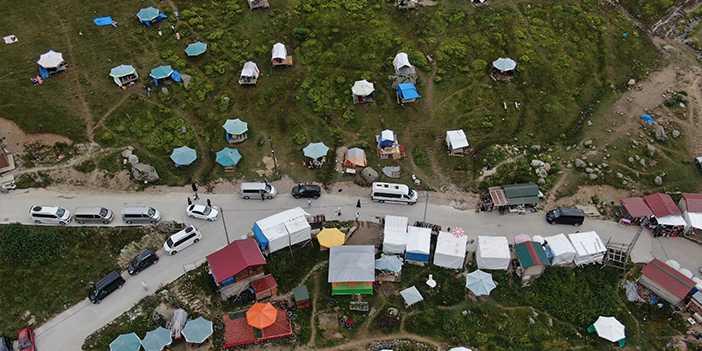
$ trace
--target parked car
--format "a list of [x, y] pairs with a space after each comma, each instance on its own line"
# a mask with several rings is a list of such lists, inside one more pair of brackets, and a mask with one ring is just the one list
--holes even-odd
[[292, 189], [292, 196], [297, 199], [302, 198], [312, 198], [316, 199], [320, 197], [321, 193], [321, 188], [317, 185], [299, 184]]
[[125, 282], [121, 275], [114, 270], [107, 275], [99, 281], [92, 286], [89, 291], [89, 300], [95, 304], [100, 304], [103, 299], [117, 289], [122, 288]]
[[141, 271], [158, 262], [159, 258], [157, 254], [153, 251], [155, 250], [149, 248], [145, 250], [136, 256], [129, 264], [127, 270], [130, 275], [138, 275]]
[[36, 344], [35, 335], [32, 328], [23, 328], [18, 333], [18, 342], [20, 351], [37, 351]]
[[211, 221], [215, 221], [218, 218], [219, 212], [215, 209], [209, 206], [199, 205], [195, 204], [193, 205], [189, 205], [186, 209], [186, 213], [189, 217]]
[[54, 206], [32, 206], [29, 212], [31, 220], [35, 223], [40, 224], [44, 223], [47, 224], [57, 224], [66, 225], [70, 223], [72, 219], [72, 214], [67, 210], [63, 208]]
[[0, 351], [14, 351], [13, 342], [9, 337], [1, 336], [0, 339]]
[[163, 244], [164, 249], [168, 254], [173, 255], [195, 243], [199, 242], [200, 239], [202, 239], [202, 235], [195, 226], [191, 225], [169, 237], [167, 241]]

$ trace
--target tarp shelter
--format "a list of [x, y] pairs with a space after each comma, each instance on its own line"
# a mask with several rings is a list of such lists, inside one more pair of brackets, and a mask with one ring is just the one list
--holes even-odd
[[240, 76], [239, 84], [255, 84], [260, 74], [259, 68], [257, 67], [256, 63], [252, 62], [253, 61], [249, 61], [244, 64]]
[[159, 326], [159, 327], [152, 331], [147, 331], [145, 338], [140, 342], [145, 351], [160, 351], [166, 346], [171, 344], [172, 340], [171, 334], [170, 330], [164, 328]]
[[224, 123], [223, 127], [226, 133], [226, 138], [228, 142], [237, 141], [237, 142], [242, 141], [246, 139], [248, 135], [248, 123], [241, 120], [237, 118], [238, 119], [229, 119]]
[[619, 200], [622, 205], [622, 217], [630, 220], [641, 219], [649, 216], [653, 216], [653, 213], [643, 198], [627, 198]]
[[120, 87], [126, 84], [128, 84], [138, 79], [138, 74], [136, 70], [133, 66], [129, 65], [121, 65], [111, 69], [110, 74], [116, 84]]
[[285, 45], [281, 43], [275, 43], [272, 49], [272, 57], [271, 61], [273, 66], [286, 65], [292, 65], [292, 57], [287, 55], [287, 51]]
[[330, 247], [329, 263], [328, 282], [332, 284], [332, 295], [369, 294], [373, 294], [373, 283], [375, 280], [375, 268], [374, 255], [375, 247], [372, 245], [346, 245], [344, 246], [334, 246]]
[[394, 255], [384, 255], [375, 260], [375, 270], [383, 270], [393, 272], [397, 272], [401, 271], [403, 264], [400, 258]]
[[423, 297], [415, 286], [413, 286], [401, 291], [400, 292], [401, 297], [402, 296], [405, 302], [408, 306], [412, 306], [412, 305], [417, 303], [423, 301]]
[[276, 320], [278, 314], [278, 310], [269, 302], [265, 303], [256, 303], [246, 312], [246, 316], [248, 324], [258, 329], [263, 329], [273, 324]]
[[322, 142], [315, 143], [311, 143], [303, 149], [303, 154], [307, 157], [313, 158], [314, 159], [318, 159], [324, 157], [328, 152], [329, 148]]
[[492, 279], [492, 275], [483, 271], [479, 269], [466, 275], [466, 287], [473, 292], [476, 296], [489, 295], [492, 290], [496, 288], [496, 285]]
[[644, 196], [644, 200], [651, 210], [656, 218], [656, 219], [660, 225], [675, 226], [685, 226], [686, 222], [682, 216], [682, 213], [669, 194], [659, 193], [649, 195]]
[[143, 8], [136, 14], [140, 22], [150, 27], [152, 23], [154, 23], [168, 17], [164, 14], [160, 14], [158, 9], [151, 7]]
[[614, 317], [608, 317], [600, 316], [595, 323], [588, 328], [588, 332], [597, 332], [598, 336], [609, 341], [614, 342], [618, 342], [622, 348], [625, 344], [625, 326]]
[[311, 216], [299, 207], [297, 207], [265, 218], [255, 222], [253, 229], [255, 236], [261, 247], [261, 250], [268, 248], [271, 253], [293, 245], [311, 240], [311, 228], [306, 218]]
[[498, 58], [497, 60], [493, 61], [493, 67], [502, 72], [505, 72], [513, 70], [516, 68], [516, 62], [513, 60], [509, 58]]
[[206, 51], [207, 48], [207, 44], [199, 41], [197, 41], [197, 42], [189, 44], [187, 48], [184, 50], [188, 56], [198, 56], [202, 54]]
[[409, 61], [408, 54], [404, 52], [399, 52], [393, 60], [393, 65], [397, 74], [413, 73], [413, 67]]
[[328, 248], [334, 246], [343, 245], [345, 242], [345, 238], [346, 234], [345, 234], [336, 228], [323, 228], [317, 235], [317, 239], [320, 245], [320, 246]]
[[465, 237], [457, 238], [448, 232], [440, 232], [438, 236], [434, 257], [434, 265], [446, 268], [455, 269], [462, 269], [464, 263], [466, 252], [467, 241]]
[[652, 125], [654, 121], [654, 119], [648, 114], [643, 114], [641, 117], [644, 121], [650, 125]]
[[526, 183], [522, 184], [502, 185], [506, 196], [509, 201], [510, 205], [532, 204], [536, 204], [540, 202], [538, 185], [534, 183]]
[[359, 148], [350, 148], [346, 153], [344, 160], [344, 167], [350, 167], [354, 166], [359, 167], [367, 167], [367, 160], [366, 156], [365, 151]]
[[211, 321], [207, 320], [202, 317], [196, 318], [198, 319], [188, 321], [185, 326], [181, 333], [185, 338], [186, 342], [193, 343], [203, 343], [213, 332], [213, 326]]
[[476, 252], [476, 256], [477, 264], [479, 269], [496, 270], [506, 270], [509, 266], [511, 258], [511, 254], [509, 249], [509, 245], [507, 237], [478, 236], [478, 244]]
[[49, 78], [50, 74], [54, 74], [58, 72], [66, 69], [66, 65], [61, 53], [51, 50], [46, 53], [42, 54], [37, 62], [39, 69], [41, 77], [45, 78]]
[[574, 260], [577, 253], [575, 249], [571, 243], [568, 239], [564, 234], [558, 234], [550, 237], [545, 237], [546, 245], [550, 251], [553, 256], [551, 259], [551, 264], [555, 266], [556, 265], [562, 266], [571, 264]]
[[383, 252], [394, 254], [402, 254], [405, 252], [407, 243], [407, 234], [408, 218], [405, 217], [386, 215], [385, 218], [384, 232], [383, 247]]
[[152, 77], [157, 87], [158, 85], [158, 79], [164, 79], [169, 77], [174, 72], [170, 65], [166, 65], [168, 66], [160, 66], [151, 70], [150, 77]]
[[545, 270], [546, 266], [550, 266], [551, 264], [542, 245], [539, 243], [531, 241], [527, 241], [515, 245], [515, 250], [523, 272], [521, 274], [523, 282], [528, 283], [528, 282], [541, 276]]
[[236, 165], [242, 157], [240, 153], [237, 149], [233, 149], [225, 147], [220, 151], [216, 153], [216, 162], [223, 166], [227, 167]]
[[641, 276], [638, 283], [647, 288], [659, 297], [669, 302], [676, 307], [696, 285], [694, 281], [661, 261], [657, 259], [653, 259], [650, 263], [645, 266], [641, 272]]
[[175, 148], [170, 156], [170, 157], [174, 162], [177, 167], [185, 165], [191, 165], [197, 157], [196, 150], [185, 146], [179, 148]]
[[451, 154], [461, 154], [464, 152], [464, 148], [468, 147], [469, 145], [467, 138], [463, 130], [459, 129], [460, 130], [452, 130], [446, 132], [446, 141], [448, 149]]
[[574, 261], [576, 265], [582, 265], [592, 263], [601, 263], [607, 250], [597, 233], [593, 231], [570, 234], [568, 236], [571, 243], [576, 251]]
[[130, 333], [128, 334], [122, 334], [117, 337], [110, 345], [110, 351], [138, 351], [141, 347], [141, 339], [134, 333]]
[[379, 138], [379, 142], [378, 146], [381, 148], [392, 147], [396, 145], [397, 145], [397, 140], [394, 132], [390, 130], [383, 130], [380, 134]]
[[109, 17], [102, 17], [96, 18], [92, 21], [98, 26], [102, 26], [111, 25], [113, 22], [112, 18], [108, 16]]
[[408, 228], [406, 251], [405, 258], [406, 261], [410, 261], [428, 263], [430, 258], [431, 232], [431, 228], [425, 228], [410, 226]]
[[230, 244], [206, 257], [215, 281], [219, 283], [228, 282], [233, 283], [236, 279], [229, 281], [239, 273], [249, 269], [256, 269], [261, 266], [260, 271], [263, 271], [262, 266], [266, 264], [266, 260], [257, 246], [256, 241], [252, 238], [236, 240]]
[[412, 102], [421, 96], [417, 93], [417, 89], [414, 83], [403, 83], [398, 85], [397, 90], [399, 98], [401, 102]]

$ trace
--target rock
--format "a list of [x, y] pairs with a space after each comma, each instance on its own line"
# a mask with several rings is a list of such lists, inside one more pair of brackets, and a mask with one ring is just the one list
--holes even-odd
[[540, 178], [537, 180], [537, 184], [540, 185], [544, 185], [546, 182], [544, 178]]
[[642, 166], [645, 167], [646, 167], [646, 160], [644, 159], [640, 159], [639, 161]]
[[185, 126], [181, 126], [183, 127], [178, 128], [177, 132], [180, 134], [186, 134], [187, 132], [187, 128]]
[[549, 319], [548, 323], [550, 327], [553, 327], [553, 319], [549, 317]]
[[592, 145], [593, 141], [589, 139], [583, 142], [583, 146], [588, 147], [591, 145]]
[[589, 176], [591, 180], [596, 180], [598, 177], [598, 175], [594, 173], [589, 173]]
[[128, 159], [128, 160], [131, 165], [135, 165], [139, 163], [139, 160], [137, 155], [130, 155]]
[[544, 162], [543, 162], [539, 160], [535, 159], [531, 161], [531, 166], [535, 168], [537, 168], [543, 166]]
[[162, 94], [167, 95], [168, 95], [169, 92], [167, 88], [166, 87], [162, 87], [161, 90]]
[[673, 130], [672, 135], [673, 138], [678, 138], [681, 134], [682, 133], [678, 130]]
[[577, 168], [582, 168], [586, 167], [586, 164], [583, 160], [579, 159], [575, 159], [574, 161], [576, 169]]
[[537, 151], [540, 151], [541, 149], [541, 145], [532, 145], [531, 148]]
[[601, 165], [602, 168], [607, 168], [609, 167], [608, 163], [603, 162]]
[[533, 318], [537, 318], [539, 315], [536, 311], [533, 311]]
[[543, 166], [546, 171], [550, 171], [551, 170], [551, 166], [550, 163], [544, 163]]
[[678, 51], [678, 49], [673, 46], [669, 44], [667, 44], [663, 46], [663, 48], [664, 50], [670, 53], [677, 53]]
[[641, 159], [639, 155], [636, 155], [634, 156], [637, 161], [639, 161]]
[[536, 323], [534, 319], [530, 317], [528, 319], [529, 324], [533, 324], [532, 325]]
[[649, 152], [650, 156], [654, 156], [654, 155], [656, 152], [656, 147], [651, 144], [649, 144], [648, 143], [647, 148]]
[[581, 157], [582, 160], [586, 160], [589, 158], [585, 155], [584, 155], [582, 156]]
[[634, 86], [636, 83], [635, 79], [630, 79], [627, 84], [630, 86]]
[[542, 168], [540, 169], [539, 169], [538, 173], [539, 177], [544, 178], [546, 178], [548, 176], [548, 172], [543, 168]]
[[155, 308], [152, 314], [152, 319], [156, 324], [161, 325], [165, 325], [172, 321], [175, 310], [171, 307], [165, 304], [166, 303], [162, 303]]
[[658, 176], [657, 175], [654, 179], [654, 183], [659, 186], [662, 185], [663, 181], [662, 177]]
[[125, 158], [130, 158], [128, 157], [132, 155], [132, 150], [130, 149], [126, 149], [122, 151], [122, 157]]
[[628, 160], [631, 164], [632, 163], [635, 161], [633, 157], [629, 157]]
[[571, 146], [568, 146], [566, 149], [566, 151], [570, 151], [571, 150]]
[[159, 178], [158, 173], [154, 167], [143, 163], [139, 163], [132, 166], [132, 173], [135, 179], [139, 181], [156, 182]]
[[567, 166], [567, 168], [573, 168], [573, 164], [572, 163], [568, 163]]
[[589, 120], [585, 123], [589, 126], [592, 126], [593, 124], [591, 120]]
[[616, 173], [618, 174], [616, 174], [618, 178], [623, 178], [624, 176], [622, 173], [618, 172]]
[[655, 132], [656, 138], [657, 140], [661, 141], [665, 141], [669, 138], [668, 137], [663, 126], [662, 125], [658, 125]]

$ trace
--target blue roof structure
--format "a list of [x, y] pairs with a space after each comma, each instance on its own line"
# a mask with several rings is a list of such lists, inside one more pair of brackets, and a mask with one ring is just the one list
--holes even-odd
[[404, 83], [398, 85], [398, 93], [401, 99], [406, 100], [415, 99], [420, 97], [420, 96], [417, 91], [416, 87], [414, 83]]

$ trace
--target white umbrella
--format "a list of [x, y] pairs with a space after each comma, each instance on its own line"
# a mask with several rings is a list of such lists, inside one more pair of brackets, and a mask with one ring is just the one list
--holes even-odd
[[466, 288], [470, 289], [476, 296], [489, 295], [492, 290], [496, 288], [496, 285], [493, 280], [491, 274], [482, 271], [478, 269], [475, 271], [466, 275]]
[[472, 350], [464, 347], [454, 347], [456, 348], [452, 348], [448, 351], [470, 351]]
[[42, 54], [37, 62], [37, 64], [45, 68], [56, 68], [64, 62], [62, 55], [63, 54], [59, 52], [49, 51], [48, 53]]
[[676, 270], [679, 270], [681, 267], [679, 263], [677, 261], [670, 259], [665, 262], [665, 264]]
[[374, 92], [374, 84], [369, 82], [368, 81], [364, 79], [365, 80], [356, 81], [352, 89], [353, 94], [357, 96], [365, 96], [369, 95]]
[[540, 244], [544, 244], [545, 240], [542, 236], [539, 235], [535, 235], [532, 237], [532, 241], [542, 243]]
[[504, 72], [512, 70], [516, 68], [516, 62], [513, 60], [509, 58], [498, 58], [497, 60], [493, 61], [493, 66], [497, 69]]
[[625, 326], [619, 322], [616, 318], [612, 317], [608, 317], [600, 316], [593, 326], [598, 335], [603, 338], [612, 342], [617, 342], [625, 338]]

